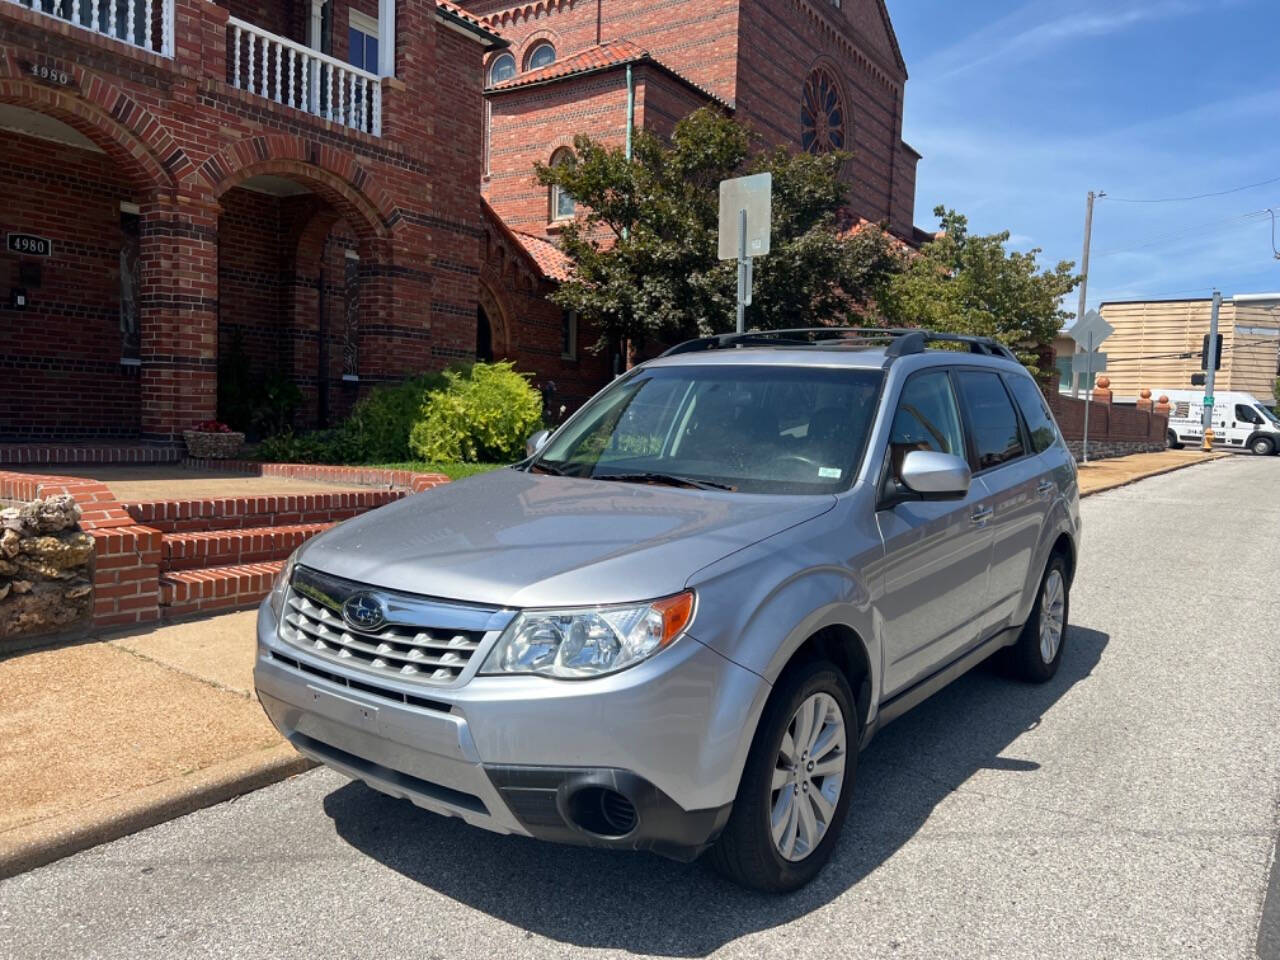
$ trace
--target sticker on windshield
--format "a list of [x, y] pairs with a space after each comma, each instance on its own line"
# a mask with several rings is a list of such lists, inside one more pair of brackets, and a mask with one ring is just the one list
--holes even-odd
[[820, 467], [818, 471], [819, 477], [825, 479], [839, 479], [842, 474], [842, 469], [831, 467]]

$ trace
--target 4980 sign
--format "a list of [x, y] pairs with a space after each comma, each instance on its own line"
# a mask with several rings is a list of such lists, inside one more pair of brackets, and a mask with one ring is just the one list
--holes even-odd
[[49, 257], [52, 252], [52, 244], [49, 239], [35, 235], [19, 233], [7, 233], [7, 250], [12, 253], [30, 256]]

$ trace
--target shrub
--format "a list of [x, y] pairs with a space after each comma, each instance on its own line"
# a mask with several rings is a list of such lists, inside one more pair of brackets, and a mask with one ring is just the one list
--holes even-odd
[[316, 431], [297, 435], [289, 428], [262, 441], [256, 451], [257, 458], [269, 462], [329, 464], [341, 464], [350, 461], [343, 457], [339, 431]]
[[[374, 463], [406, 461], [411, 459], [409, 436], [414, 424], [421, 416], [423, 405], [431, 391], [445, 389], [448, 383], [443, 373], [427, 373], [398, 384], [377, 387], [356, 404], [349, 418], [339, 428], [339, 443], [349, 462]], [[469, 367], [455, 367], [459, 374], [465, 376]]]
[[454, 371], [445, 371], [447, 386], [429, 394], [411, 431], [409, 445], [414, 454], [423, 459], [450, 462], [511, 462], [523, 456], [525, 440], [540, 422], [542, 399], [526, 375], [516, 372], [509, 361], [492, 364], [475, 364], [468, 377]]

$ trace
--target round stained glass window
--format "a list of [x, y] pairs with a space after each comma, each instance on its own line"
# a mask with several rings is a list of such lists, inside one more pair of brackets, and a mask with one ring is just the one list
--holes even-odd
[[801, 138], [803, 148], [808, 152], [815, 154], [844, 149], [846, 141], [845, 130], [845, 112], [839, 88], [834, 78], [826, 69], [818, 68], [810, 74], [804, 86], [801, 109]]

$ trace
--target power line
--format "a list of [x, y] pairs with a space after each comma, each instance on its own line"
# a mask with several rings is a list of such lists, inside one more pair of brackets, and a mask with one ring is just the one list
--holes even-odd
[[1268, 215], [1266, 208], [1246, 213], [1203, 223], [1190, 227], [1152, 237], [1145, 241], [1128, 247], [1116, 248], [1098, 253], [1093, 256], [1100, 258], [1143, 249], [1169, 242], [1187, 238], [1202, 234], [1207, 231], [1217, 232], [1259, 222]]
[[1145, 204], [1180, 202], [1185, 202], [1223, 196], [1275, 183], [1280, 182], [1280, 177], [1270, 179], [1226, 190], [1179, 197], [1149, 198], [1127, 198], [1110, 196], [1106, 198], [1114, 202]]

